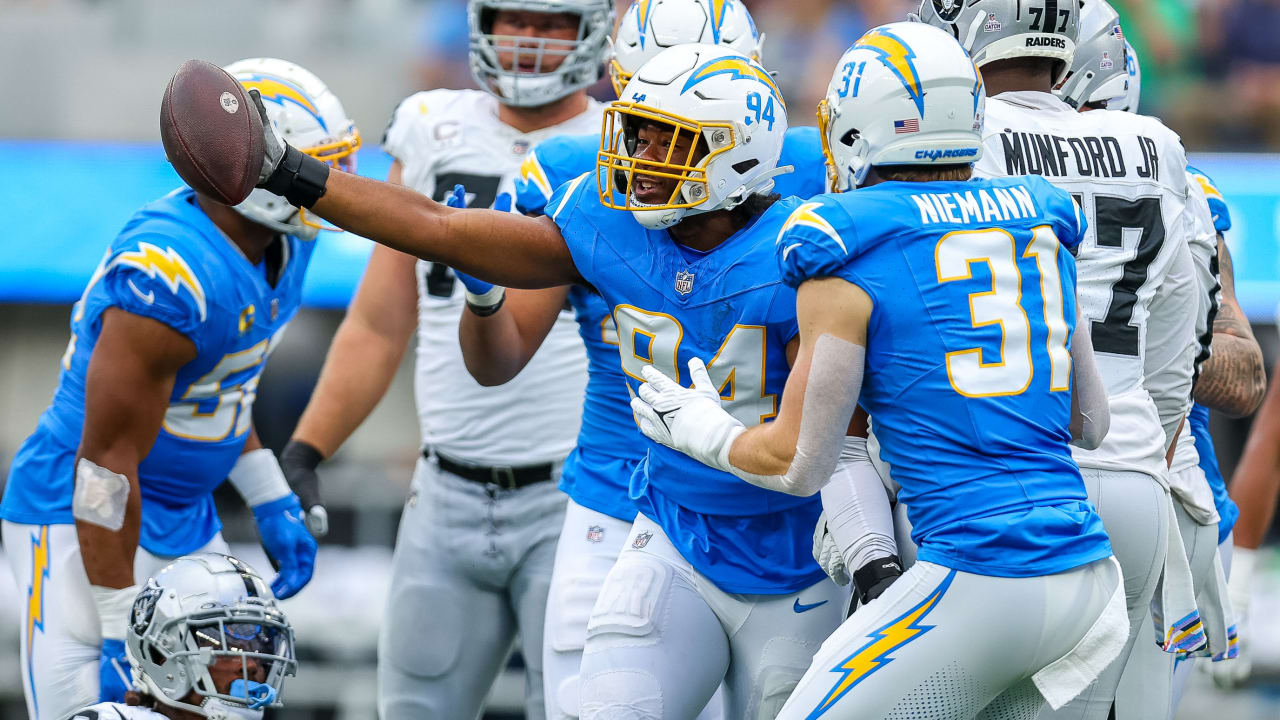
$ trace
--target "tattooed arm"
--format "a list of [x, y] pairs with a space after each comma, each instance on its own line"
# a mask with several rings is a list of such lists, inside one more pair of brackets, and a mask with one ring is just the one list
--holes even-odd
[[1246, 318], [1235, 297], [1232, 261], [1226, 246], [1219, 235], [1218, 248], [1218, 261], [1221, 285], [1220, 307], [1214, 321], [1211, 355], [1203, 366], [1194, 394], [1196, 401], [1231, 417], [1244, 417], [1253, 413], [1262, 401], [1266, 383], [1263, 355]]

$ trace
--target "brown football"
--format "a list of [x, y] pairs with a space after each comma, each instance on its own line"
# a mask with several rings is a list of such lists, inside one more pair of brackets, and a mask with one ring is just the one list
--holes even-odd
[[261, 119], [249, 96], [239, 82], [217, 65], [201, 60], [187, 60], [176, 72], [165, 91], [161, 109], [160, 127], [163, 146], [169, 160], [181, 178], [193, 189], [228, 205], [235, 205], [244, 200], [255, 187], [264, 161], [264, 138]]

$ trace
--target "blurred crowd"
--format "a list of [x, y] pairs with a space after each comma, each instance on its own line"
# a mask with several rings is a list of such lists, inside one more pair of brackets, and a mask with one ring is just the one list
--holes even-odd
[[[1194, 150], [1280, 150], [1280, 8], [1280, 0], [1111, 0], [1120, 14], [1126, 35], [1137, 49], [1143, 68], [1142, 113], [1159, 115], [1182, 134], [1187, 147]], [[918, 7], [916, 0], [745, 0], [765, 35], [764, 64], [776, 73], [790, 104], [792, 124], [814, 124], [810, 114], [830, 78], [834, 64], [847, 45], [869, 27], [900, 19]], [[472, 86], [467, 66], [465, 0], [424, 0], [425, 11], [420, 31], [414, 81], [420, 88]], [[620, 0], [617, 14], [621, 16], [630, 0]], [[600, 85], [601, 97], [607, 96], [607, 85]]]

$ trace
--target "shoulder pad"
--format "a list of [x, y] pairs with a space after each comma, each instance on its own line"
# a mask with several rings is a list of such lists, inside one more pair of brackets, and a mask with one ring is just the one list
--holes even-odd
[[831, 275], [860, 251], [856, 244], [857, 236], [849, 215], [833, 195], [820, 195], [809, 201], [799, 203], [783, 223], [778, 235], [777, 246], [777, 258], [783, 280], [792, 287], [797, 287], [808, 278]]

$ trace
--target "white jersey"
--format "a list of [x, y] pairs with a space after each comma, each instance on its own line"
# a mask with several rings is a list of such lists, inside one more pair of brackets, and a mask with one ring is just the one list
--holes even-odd
[[[481, 387], [466, 371], [458, 338], [458, 324], [465, 307], [464, 288], [447, 266], [419, 261], [417, 265], [419, 318], [415, 378], [416, 401], [424, 445], [448, 456], [481, 465], [527, 465], [562, 460], [574, 446], [579, 427], [587, 373], [585, 353], [572, 313], [563, 312], [535, 355], [516, 379], [497, 387]], [[555, 135], [599, 132], [603, 107], [593, 99], [587, 111], [559, 125], [525, 134], [498, 120], [498, 102], [486, 93], [474, 90], [437, 90], [412, 94], [397, 107], [383, 142], [384, 149], [402, 164], [402, 183], [441, 202], [457, 183], [465, 185], [471, 207], [491, 207], [501, 192], [514, 196], [514, 180], [529, 148]]]
[[1193, 323], [1197, 295], [1188, 243], [1186, 159], [1179, 138], [1155, 118], [1114, 111], [1078, 112], [1051, 94], [1042, 92], [1005, 92], [989, 100], [986, 107], [983, 156], [976, 169], [983, 176], [1039, 174], [1075, 196], [1090, 225], [1077, 253], [1077, 298], [1086, 329], [1090, 330], [1097, 362], [1107, 387], [1111, 427], [1101, 447], [1092, 451], [1072, 448], [1080, 466], [1144, 472], [1162, 480], [1167, 476], [1164, 453], [1189, 405], [1195, 337]]
[[126, 705], [122, 703], [104, 702], [87, 707], [68, 716], [65, 720], [167, 720], [166, 716], [148, 708]]
[[[1202, 363], [1208, 359], [1212, 336], [1212, 320], [1218, 309], [1220, 282], [1217, 266], [1217, 231], [1202, 186], [1188, 173], [1188, 206], [1192, 229], [1189, 238], [1192, 261], [1195, 268], [1198, 305], [1196, 317], [1197, 355], [1196, 360], [1197, 374]], [[1195, 472], [1200, 458], [1189, 423], [1185, 423], [1179, 436], [1170, 467], [1170, 488], [1194, 518], [1218, 518], [1211, 491], [1202, 472]]]

